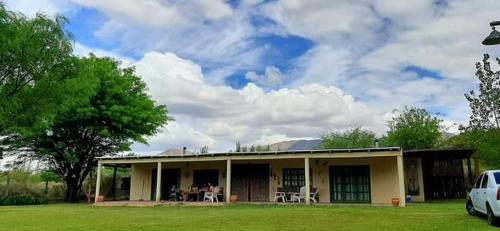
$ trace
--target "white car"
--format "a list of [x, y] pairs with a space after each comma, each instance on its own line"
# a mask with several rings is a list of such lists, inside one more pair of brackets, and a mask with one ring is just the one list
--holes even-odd
[[475, 183], [472, 188], [470, 194], [466, 204], [466, 208], [467, 212], [471, 215], [477, 215], [480, 213], [487, 215], [487, 219], [489, 224], [494, 225], [500, 225], [500, 170], [491, 170], [483, 172], [477, 179]]

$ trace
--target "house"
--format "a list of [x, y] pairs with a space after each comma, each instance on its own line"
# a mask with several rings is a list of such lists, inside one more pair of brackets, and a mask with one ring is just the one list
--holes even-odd
[[98, 158], [98, 171], [96, 195], [99, 195], [101, 170], [103, 165], [129, 165], [131, 169], [130, 190], [130, 201], [151, 200], [155, 201], [168, 200], [171, 186], [180, 189], [188, 189], [193, 185], [200, 186], [209, 183], [222, 187], [226, 202], [231, 195], [238, 195], [238, 201], [251, 202], [269, 202], [273, 200], [275, 191], [281, 188], [298, 192], [299, 186], [306, 185], [306, 203], [310, 202], [308, 198], [311, 187], [319, 192], [317, 199], [319, 203], [356, 203], [391, 204], [393, 198], [399, 199], [401, 206], [405, 206], [405, 188], [403, 167], [402, 150], [397, 147], [386, 147], [384, 148], [345, 149], [302, 150], [269, 151], [261, 152], [236, 152], [201, 154], [190, 154], [182, 156], [157, 155], [153, 156], [119, 156]]
[[404, 207], [406, 196], [410, 195], [413, 201], [422, 202], [428, 199], [466, 198], [466, 184], [463, 163], [467, 159], [468, 173], [468, 183], [473, 182], [470, 170], [470, 156], [474, 150], [466, 149], [443, 149], [403, 151], [397, 147], [350, 149], [318, 149], [304, 150], [316, 142], [301, 141], [297, 143], [281, 144], [280, 149], [286, 146], [291, 150], [255, 152], [237, 152], [198, 154], [141, 156], [118, 156], [98, 158], [98, 182], [95, 195], [99, 195], [100, 170], [103, 165], [112, 166], [129, 166], [131, 170], [129, 199], [133, 201], [145, 200], [157, 201], [168, 200], [171, 187], [187, 190], [192, 186], [202, 186], [208, 183], [222, 187], [223, 199], [227, 201], [231, 195], [237, 195], [238, 201], [249, 202], [271, 202], [274, 198], [274, 192], [283, 190], [287, 193], [298, 192], [301, 186], [306, 186], [306, 190], [318, 190], [317, 199], [319, 203], [366, 203], [388, 205], [392, 203], [393, 198], [399, 199], [400, 206]]

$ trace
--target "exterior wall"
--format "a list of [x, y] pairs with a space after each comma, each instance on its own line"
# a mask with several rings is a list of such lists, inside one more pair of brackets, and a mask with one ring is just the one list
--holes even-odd
[[377, 157], [375, 158], [362, 158], [328, 159], [315, 159], [311, 160], [311, 164], [313, 173], [313, 187], [318, 187], [320, 196], [319, 201], [321, 203], [330, 203], [330, 190], [329, 167], [333, 165], [369, 165], [370, 170], [371, 204], [391, 204], [394, 197], [401, 198], [400, 191], [398, 170], [396, 157]]
[[[399, 177], [396, 157], [376, 157], [372, 158], [354, 158], [332, 159], [310, 159], [310, 167], [312, 171], [312, 187], [318, 188], [319, 192], [319, 203], [330, 203], [330, 189], [329, 166], [336, 165], [368, 165], [370, 169], [371, 200], [373, 204], [390, 204], [393, 197], [404, 198], [400, 193]], [[240, 162], [243, 163], [269, 163], [271, 167], [269, 197], [270, 202], [274, 197], [274, 191], [283, 186], [283, 168], [304, 168], [304, 159], [291, 159], [288, 160], [254, 161], [250, 162]]]
[[[226, 188], [226, 181], [225, 177], [226, 165], [226, 161], [210, 161], [206, 162], [188, 162], [162, 163], [162, 169], [171, 168], [181, 168], [180, 185], [181, 189], [187, 189], [193, 184], [193, 174], [194, 170], [210, 170], [215, 169], [219, 170], [219, 174], [218, 185]], [[151, 186], [152, 184], [151, 179], [153, 169], [157, 168], [157, 163], [138, 163], [136, 164], [132, 164], [130, 196], [130, 200], [151, 200]]]
[[[395, 197], [400, 198], [404, 198], [404, 190], [402, 196], [401, 191], [400, 177], [398, 171], [397, 156], [389, 156], [387, 157], [338, 158], [325, 159], [327, 158], [310, 159], [310, 167], [312, 171], [312, 187], [319, 188], [319, 203], [330, 203], [330, 189], [329, 166], [336, 165], [368, 165], [370, 169], [371, 200], [372, 204], [391, 204], [391, 199]], [[193, 181], [193, 170], [215, 169], [219, 170], [219, 186], [223, 186], [226, 191], [226, 161], [198, 161], [194, 162], [163, 162], [162, 168], [181, 168], [181, 189], [188, 189], [191, 185]], [[270, 165], [269, 184], [269, 202], [274, 198], [274, 191], [283, 184], [283, 168], [304, 168], [304, 159], [298, 159], [250, 160], [233, 160], [231, 164], [266, 163]], [[151, 188], [151, 175], [152, 169], [156, 168], [156, 163], [140, 164], [142, 163], [133, 163], [132, 168], [131, 186], [130, 197], [131, 200], [150, 200]]]
[[151, 200], [151, 177], [153, 165], [156, 167], [156, 164], [148, 163], [142, 164], [132, 164], [131, 178], [130, 195], [130, 200]]
[[[412, 195], [412, 201], [415, 202], [424, 202], [425, 200], [425, 195], [423, 177], [422, 158], [420, 157], [406, 157], [404, 158], [405, 160], [409, 159], [413, 159], [417, 160], [417, 173], [419, 188], [419, 195]], [[407, 183], [405, 178], [405, 188], [407, 187], [406, 183]]]

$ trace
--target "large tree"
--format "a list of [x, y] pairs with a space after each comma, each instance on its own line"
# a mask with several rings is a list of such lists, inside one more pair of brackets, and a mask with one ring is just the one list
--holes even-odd
[[135, 73], [133, 68], [120, 68], [118, 62], [108, 58], [98, 58], [92, 56], [88, 58], [82, 58], [76, 61], [77, 75], [69, 86], [73, 91], [81, 93], [70, 102], [65, 105], [55, 114], [53, 123], [45, 130], [41, 132], [37, 130], [22, 137], [21, 147], [30, 146], [34, 152], [24, 152], [24, 155], [29, 155], [46, 163], [64, 179], [67, 188], [66, 201], [77, 201], [85, 178], [96, 163], [96, 158], [105, 155], [112, 155], [130, 149], [130, 145], [134, 142], [146, 143], [146, 136], [154, 135], [162, 125], [166, 124], [169, 119], [165, 106], [156, 106], [154, 101], [146, 93], [146, 85]]
[[66, 97], [59, 93], [65, 83], [64, 78], [68, 76], [67, 72], [71, 71], [72, 45], [69, 34], [64, 30], [65, 18], [59, 16], [54, 18], [49, 17], [43, 14], [38, 14], [33, 18], [29, 18], [20, 13], [10, 11], [0, 2], [0, 129], [0, 135], [13, 134], [18, 127], [22, 128], [47, 125], [51, 120], [51, 114]]
[[355, 127], [346, 131], [333, 131], [327, 134], [322, 136], [321, 148], [333, 149], [336, 148], [364, 148], [375, 147], [376, 137], [375, 133], [369, 130], [363, 129], [359, 127]]
[[383, 144], [386, 146], [398, 146], [408, 150], [417, 149], [433, 148], [442, 141], [441, 124], [442, 120], [435, 116], [432, 116], [427, 110], [414, 107], [406, 107], [401, 111], [399, 111], [397, 116], [388, 122], [389, 130], [387, 135], [383, 140]]

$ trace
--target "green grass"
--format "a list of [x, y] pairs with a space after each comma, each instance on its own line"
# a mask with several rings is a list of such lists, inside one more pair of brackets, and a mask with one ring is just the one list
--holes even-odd
[[200, 207], [166, 206], [140, 208], [134, 207], [99, 207], [86, 205], [57, 204], [53, 205], [7, 207], [0, 207], [0, 230], [35, 230], [39, 231], [48, 230], [54, 231], [59, 230], [103, 230], [108, 231], [121, 230], [182, 230], [187, 231], [194, 230], [198, 231], [207, 230], [213, 231], [236, 230], [312, 230], [316, 231], [325, 230], [485, 230], [492, 229], [483, 218], [469, 216], [465, 211], [463, 200], [449, 202], [422, 204], [412, 204], [404, 208], [361, 206], [348, 205], [344, 206], [310, 206], [250, 205], [237, 205], [213, 207]]

